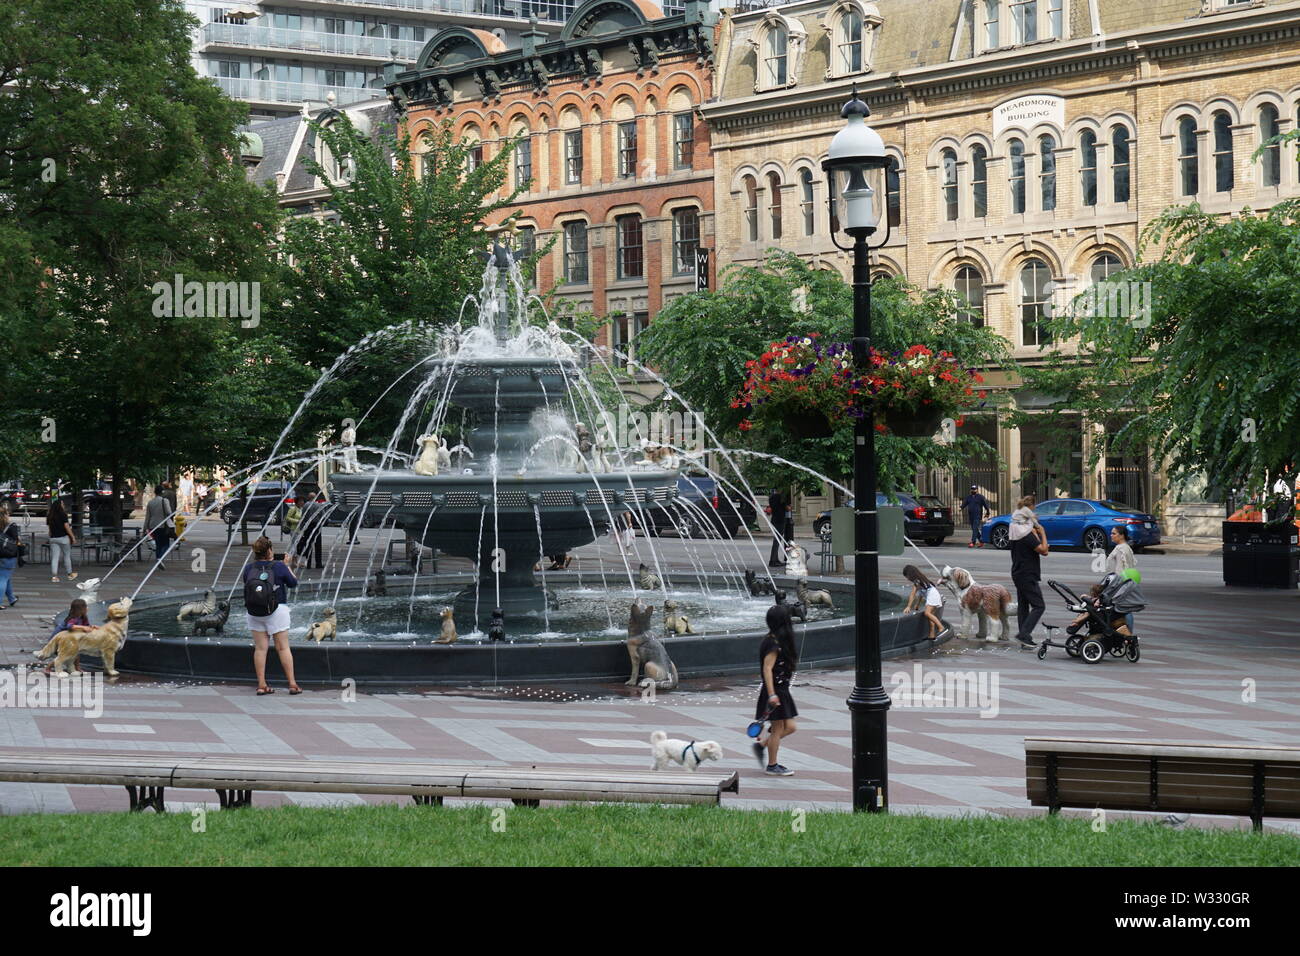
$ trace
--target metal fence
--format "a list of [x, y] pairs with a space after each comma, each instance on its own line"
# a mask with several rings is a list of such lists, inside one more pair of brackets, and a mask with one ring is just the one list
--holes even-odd
[[1143, 511], [1147, 511], [1149, 504], [1147, 499], [1148, 471], [1145, 467], [1137, 466], [1108, 467], [1104, 474], [1104, 498], [1126, 504]]
[[974, 483], [996, 513], [1002, 512], [998, 499], [999, 470], [994, 465], [986, 463], [970, 463], [967, 467], [953, 471], [933, 469], [923, 474], [918, 482], [918, 493], [936, 496], [944, 505], [957, 510]]

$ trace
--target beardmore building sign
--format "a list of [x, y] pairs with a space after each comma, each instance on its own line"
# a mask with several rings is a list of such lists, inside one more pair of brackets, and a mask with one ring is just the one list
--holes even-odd
[[609, 318], [604, 342], [634, 353], [634, 337], [671, 297], [711, 284], [709, 248], [714, 232], [713, 153], [699, 107], [712, 97], [716, 20], [706, 0], [687, 0], [682, 12], [669, 15], [649, 0], [588, 0], [575, 9], [556, 40], [532, 29], [513, 48], [486, 31], [458, 27], [441, 31], [426, 44], [413, 70], [389, 73], [388, 91], [403, 115], [417, 153], [430, 129], [448, 121], [458, 139], [476, 144], [472, 162], [487, 160], [511, 141], [518, 141], [506, 190], [521, 186], [518, 246], [537, 251], [536, 284]]
[[[856, 84], [892, 160], [880, 199], [892, 228], [888, 244], [874, 254], [873, 275], [901, 275], [923, 288], [953, 288], [966, 299], [968, 320], [997, 330], [1023, 362], [1037, 361], [1048, 342], [1047, 310], [1135, 261], [1142, 229], [1170, 205], [1194, 201], [1224, 216], [1300, 194], [1296, 144], [1253, 152], [1274, 135], [1294, 129], [1300, 116], [1300, 2], [1195, 0], [801, 0], [723, 13], [718, 40], [718, 97], [700, 107], [711, 129], [718, 215], [714, 258], [720, 263], [757, 263], [775, 246], [848, 276], [850, 263], [830, 242], [830, 202], [820, 164], [842, 122], [838, 112]], [[1111, 456], [1094, 469], [1083, 466], [1091, 447], [1116, 423], [1081, 421], [1067, 442], [1034, 425], [1018, 429], [974, 415], [965, 427], [994, 445], [1011, 470], [998, 474], [993, 461], [970, 461], [964, 473], [926, 477], [921, 490], [959, 498], [971, 482], [980, 485], [1003, 511], [1022, 493], [1116, 498], [1147, 510], [1164, 501], [1166, 522], [1200, 507], [1168, 500], [1157, 462]], [[1051, 399], [1016, 391], [1016, 381], [1002, 382], [1020, 406], [1031, 411]], [[1220, 520], [1223, 513], [1205, 503], [1201, 512]]]

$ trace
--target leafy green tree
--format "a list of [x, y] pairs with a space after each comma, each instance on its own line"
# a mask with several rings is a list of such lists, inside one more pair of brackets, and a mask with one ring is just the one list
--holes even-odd
[[243, 329], [240, 316], [218, 315], [207, 305], [173, 315], [159, 314], [159, 282], [243, 283], [250, 306], [255, 283], [264, 302], [276, 300], [275, 266], [267, 242], [279, 226], [274, 199], [248, 182], [240, 164], [236, 129], [246, 114], [190, 65], [190, 30], [194, 22], [176, 0], [100, 0], [92, 4], [26, 0], [0, 9], [0, 252], [0, 324], [8, 356], [0, 366], [6, 471], [41, 468], [30, 481], [62, 476], [78, 489], [98, 472], [110, 475], [120, 489], [124, 477], [156, 475], [168, 463], [203, 464], [245, 455], [252, 438], [243, 423], [278, 414], [287, 402], [260, 386], [252, 366], [266, 354], [256, 329]]
[[1077, 349], [1056, 349], [1042, 368], [1025, 370], [1027, 385], [1056, 398], [1055, 415], [1081, 411], [1096, 421], [1115, 421], [1102, 452], [1150, 453], [1165, 464], [1174, 483], [1207, 477], [1212, 494], [1222, 495], [1235, 488], [1257, 493], [1285, 475], [1294, 483], [1300, 450], [1300, 352], [1293, 345], [1300, 336], [1300, 201], [1288, 199], [1263, 212], [1225, 218], [1206, 213], [1197, 205], [1172, 207], [1147, 226], [1138, 258], [1159, 246], [1157, 258], [1109, 278], [1114, 289], [1149, 289], [1149, 312], [1145, 296], [1130, 296], [1126, 310], [1124, 296], [1081, 296], [1051, 322], [1055, 342], [1077, 342]]
[[[779, 456], [847, 485], [852, 471], [852, 419], [839, 420], [831, 437], [806, 437], [787, 429], [740, 430], [745, 413], [734, 404], [746, 376], [745, 364], [788, 335], [818, 333], [823, 342], [849, 342], [852, 337], [852, 287], [836, 272], [813, 268], [793, 254], [773, 250], [761, 266], [727, 268], [718, 289], [675, 298], [636, 341], [640, 356], [660, 371], [672, 386], [728, 446]], [[954, 353], [966, 367], [1011, 369], [1007, 343], [988, 328], [976, 327], [961, 316], [962, 303], [955, 294], [944, 290], [922, 291], [899, 280], [879, 280], [872, 288], [873, 347], [886, 352], [900, 352], [915, 343]], [[953, 445], [880, 433], [876, 439], [880, 487], [890, 491], [912, 491], [918, 468], [955, 467], [972, 455], [992, 453], [986, 442], [960, 431]], [[821, 491], [821, 481], [805, 470], [755, 456], [745, 468], [747, 479], [761, 486], [795, 486], [810, 494]]]

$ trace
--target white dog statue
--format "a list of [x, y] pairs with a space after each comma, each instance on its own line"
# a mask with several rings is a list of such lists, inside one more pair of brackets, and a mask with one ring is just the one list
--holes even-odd
[[429, 476], [438, 476], [441, 466], [450, 469], [450, 455], [442, 439], [436, 435], [427, 435], [419, 437], [420, 452], [419, 456], [412, 469], [418, 474]]
[[354, 427], [348, 425], [341, 433], [340, 440], [342, 446], [342, 458], [340, 469], [343, 473], [357, 473], [359, 469], [356, 447], [356, 431]]
[[961, 612], [961, 631], [964, 638], [976, 638], [981, 630], [985, 631], [987, 641], [994, 642], [1011, 635], [1008, 618], [1008, 613], [1011, 597], [1007, 589], [1000, 585], [979, 585], [967, 569], [944, 566], [939, 584], [951, 583], [956, 589]]
[[791, 543], [786, 550], [786, 572], [787, 576], [806, 578], [808, 574], [804, 549], [799, 545]]

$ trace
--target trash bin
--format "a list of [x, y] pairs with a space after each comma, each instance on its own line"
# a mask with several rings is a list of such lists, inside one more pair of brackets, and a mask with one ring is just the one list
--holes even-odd
[[1300, 545], [1295, 524], [1267, 525], [1261, 522], [1223, 522], [1223, 575], [1225, 584], [1234, 586], [1300, 589]]

